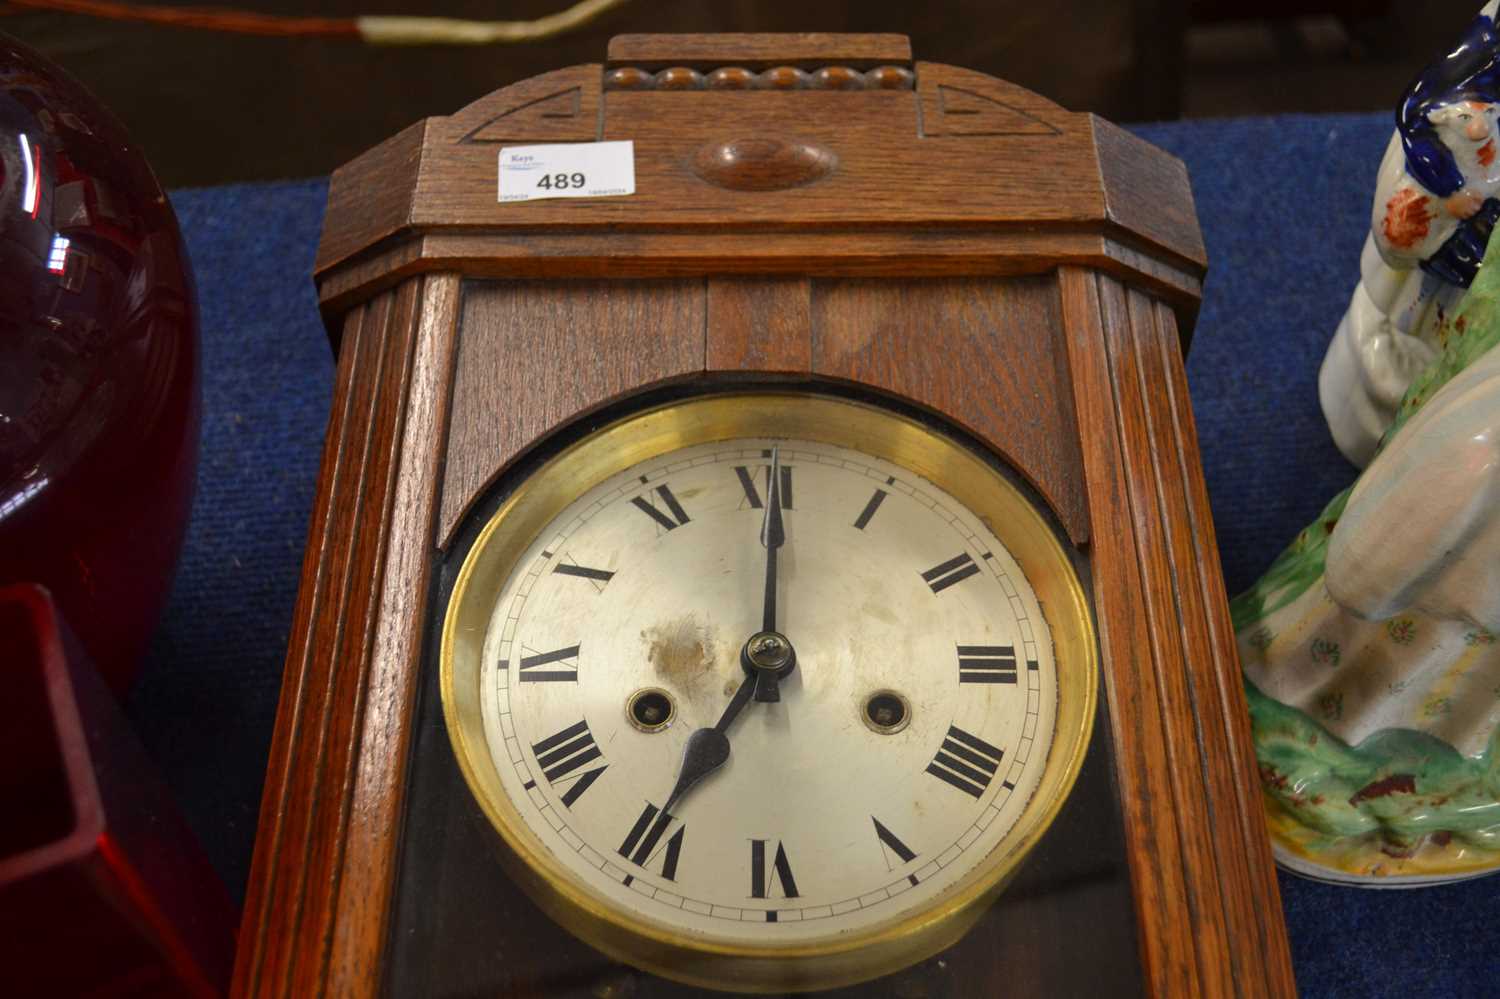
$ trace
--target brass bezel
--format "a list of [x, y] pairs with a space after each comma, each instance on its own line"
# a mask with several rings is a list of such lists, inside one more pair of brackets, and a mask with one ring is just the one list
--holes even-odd
[[[691, 985], [756, 991], [800, 991], [852, 984], [898, 970], [953, 944], [981, 916], [1058, 813], [1082, 765], [1094, 719], [1098, 668], [1096, 635], [1085, 592], [1052, 526], [1012, 482], [968, 448], [916, 420], [870, 404], [808, 393], [760, 391], [706, 396], [668, 403], [624, 417], [562, 450], [517, 486], [482, 529], [464, 560], [446, 609], [440, 649], [440, 682], [445, 721], [460, 770], [483, 810], [502, 837], [507, 870], [542, 909], [568, 930], [616, 959]], [[1013, 828], [974, 872], [932, 907], [861, 931], [804, 945], [751, 947], [710, 943], [653, 923], [594, 895], [559, 863], [528, 828], [505, 792], [490, 756], [482, 722], [479, 691], [481, 648], [493, 604], [514, 566], [541, 530], [582, 492], [635, 464], [680, 448], [738, 437], [799, 438], [848, 447], [892, 462], [938, 485], [996, 531], [1036, 592], [1052, 636], [1059, 683], [1056, 731], [1041, 782]]]

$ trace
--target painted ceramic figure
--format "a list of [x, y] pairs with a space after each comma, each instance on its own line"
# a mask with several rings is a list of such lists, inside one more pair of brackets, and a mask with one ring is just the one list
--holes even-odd
[[1472, 281], [1495, 221], [1500, 217], [1500, 126], [1496, 126], [1500, 110], [1500, 41], [1493, 20], [1498, 4], [1493, 0], [1471, 24], [1455, 51], [1426, 70], [1405, 94], [1397, 114], [1398, 123], [1378, 173], [1370, 232], [1361, 255], [1361, 279], [1324, 359], [1319, 381], [1321, 404], [1337, 446], [1352, 463], [1367, 465], [1410, 380], [1435, 358], [1437, 327]]
[[1469, 28], [1457, 52], [1431, 68], [1408, 90], [1381, 173], [1372, 232], [1366, 243], [1360, 286], [1324, 362], [1319, 385], [1331, 429], [1345, 455], [1368, 467], [1233, 605], [1272, 837], [1282, 864], [1312, 876], [1379, 886], [1431, 883], [1500, 870], [1500, 406], [1500, 267], [1480, 267], [1500, 210], [1495, 101], [1500, 101], [1499, 45], [1492, 2]]

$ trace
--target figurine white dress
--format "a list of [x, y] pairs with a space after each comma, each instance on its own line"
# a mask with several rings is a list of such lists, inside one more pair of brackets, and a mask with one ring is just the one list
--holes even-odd
[[1500, 870], [1500, 405], [1500, 264], [1480, 267], [1500, 215], [1497, 104], [1500, 99], [1500, 40], [1492, 1], [1469, 27], [1460, 46], [1409, 89], [1381, 169], [1371, 227], [1361, 262], [1362, 279], [1320, 371], [1320, 397], [1336, 442], [1350, 460], [1368, 467], [1353, 488], [1337, 496], [1254, 586], [1232, 602], [1273, 842], [1284, 865], [1317, 877], [1381, 886], [1431, 883]]
[[1258, 756], [1279, 860], [1294, 869], [1328, 879], [1393, 885], [1435, 882], [1500, 869], [1500, 480], [1500, 278], [1482, 272], [1458, 313], [1469, 331], [1417, 379], [1398, 413], [1398, 425], [1354, 487], [1334, 500], [1254, 587], [1233, 604]]

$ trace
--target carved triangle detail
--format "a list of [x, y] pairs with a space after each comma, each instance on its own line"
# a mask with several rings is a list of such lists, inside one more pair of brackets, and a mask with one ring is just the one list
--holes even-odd
[[543, 137], [569, 122], [580, 117], [582, 105], [582, 87], [575, 87], [538, 98], [495, 116], [471, 131], [460, 139], [460, 143], [487, 143], [508, 141], [532, 134]]
[[942, 134], [983, 136], [988, 135], [1061, 135], [1060, 129], [1016, 107], [977, 93], [957, 87], [939, 85], [937, 89]]

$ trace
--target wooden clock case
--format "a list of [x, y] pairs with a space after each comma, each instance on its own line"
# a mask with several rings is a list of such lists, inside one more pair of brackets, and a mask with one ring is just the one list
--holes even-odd
[[[693, 36], [616, 37], [604, 65], [573, 66], [504, 88], [451, 115], [419, 122], [335, 173], [316, 270], [321, 305], [338, 356], [337, 378], [264, 796], [234, 983], [236, 995], [376, 994], [387, 964], [417, 700], [433, 608], [433, 566], [495, 480], [568, 425], [651, 389], [741, 379], [853, 386], [941, 417], [998, 454], [1043, 497], [1088, 568], [1100, 640], [1108, 736], [1145, 992], [1213, 996], [1294, 993], [1289, 958], [1182, 361], [1207, 266], [1185, 169], [1177, 160], [1110, 124], [980, 73], [913, 60], [904, 36]], [[496, 162], [501, 145], [633, 139], [638, 193], [627, 197], [498, 204]]]

